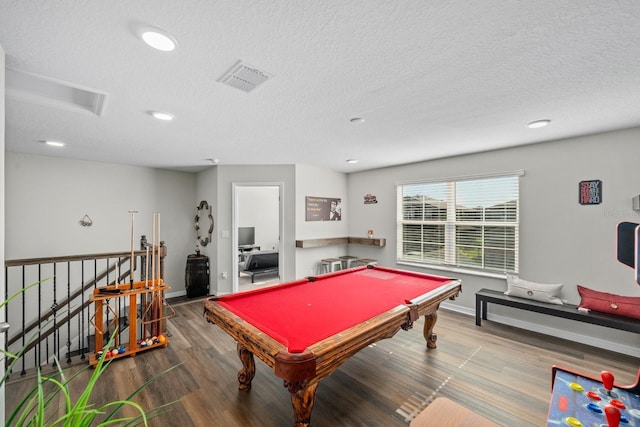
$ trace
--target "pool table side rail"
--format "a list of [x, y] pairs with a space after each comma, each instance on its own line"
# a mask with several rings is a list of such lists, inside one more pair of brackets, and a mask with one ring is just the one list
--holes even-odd
[[316, 374], [311, 384], [331, 374], [352, 356], [362, 349], [380, 340], [393, 337], [409, 320], [410, 311], [406, 305], [400, 305], [388, 311], [319, 342], [310, 346], [309, 350], [316, 355]]
[[216, 302], [219, 297], [210, 297], [205, 300], [204, 307], [204, 316], [209, 323], [213, 323], [219, 327], [229, 335], [237, 342], [241, 344], [270, 367], [274, 368], [276, 361], [275, 357], [281, 351], [286, 350], [286, 346], [274, 339], [251, 324], [225, 308]]
[[330, 374], [355, 353], [370, 344], [385, 338], [392, 337], [408, 321], [409, 309], [406, 305], [400, 305], [395, 308], [310, 346], [302, 353], [295, 354], [287, 352], [287, 347], [230, 311], [216, 303], [216, 296], [205, 301], [204, 314], [208, 321], [215, 324], [271, 368], [278, 377], [288, 381], [299, 381], [308, 380], [311, 384]]
[[316, 363], [316, 381], [329, 375], [356, 353], [367, 346], [383, 339], [391, 338], [401, 329], [409, 329], [420, 316], [432, 314], [436, 312], [441, 302], [447, 299], [453, 299], [461, 292], [461, 283], [458, 279], [424, 296], [413, 299], [410, 304], [403, 304], [326, 339], [319, 343], [311, 345], [308, 349], [317, 356]]
[[[461, 280], [457, 279], [452, 279], [445, 285], [443, 285], [432, 291], [410, 300], [412, 304], [420, 307], [420, 315], [426, 314], [426, 312], [431, 310], [433, 305], [436, 305], [436, 310], [439, 303], [447, 299], [454, 300], [462, 290]], [[437, 301], [433, 299], [433, 295], [438, 295]]]

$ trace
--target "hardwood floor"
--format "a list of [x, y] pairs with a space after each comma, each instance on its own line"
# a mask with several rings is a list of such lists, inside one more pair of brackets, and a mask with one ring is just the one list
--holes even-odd
[[[391, 339], [381, 341], [362, 350], [331, 375], [320, 382], [311, 421], [313, 426], [407, 426], [411, 419], [437, 397], [446, 397], [504, 426], [545, 426], [550, 395], [551, 365], [556, 364], [595, 375], [605, 368], [615, 373], [617, 384], [631, 384], [640, 365], [638, 359], [512, 328], [487, 321], [480, 327], [475, 326], [474, 318], [441, 309], [435, 330], [438, 335], [438, 349], [426, 350], [421, 319], [410, 332], [400, 331]], [[236, 343], [217, 327], [207, 323], [203, 317], [202, 299], [173, 305], [177, 315], [167, 322], [171, 340], [170, 346], [141, 353], [134, 357], [115, 360], [101, 378], [91, 400], [96, 403], [122, 399], [155, 374], [167, 368], [180, 364], [141, 392], [134, 400], [147, 409], [175, 401], [164, 415], [151, 421], [151, 426], [292, 426], [293, 414], [288, 391], [265, 364], [256, 359], [256, 373], [251, 392], [239, 392], [236, 376], [241, 364], [236, 354]], [[34, 381], [14, 375], [6, 386], [6, 414], [10, 412]], [[88, 369], [71, 382], [76, 393], [83, 387], [92, 371]], [[75, 372], [85, 365], [69, 367]]]

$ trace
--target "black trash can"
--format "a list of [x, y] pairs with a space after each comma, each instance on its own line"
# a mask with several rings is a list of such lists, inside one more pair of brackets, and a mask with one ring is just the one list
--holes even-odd
[[202, 255], [199, 253], [188, 255], [185, 273], [185, 286], [187, 298], [192, 298], [201, 296], [205, 296], [209, 294], [210, 279], [209, 266], [209, 257]]

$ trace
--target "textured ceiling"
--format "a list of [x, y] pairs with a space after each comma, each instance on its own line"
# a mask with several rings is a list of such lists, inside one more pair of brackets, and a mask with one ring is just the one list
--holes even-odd
[[[20, 152], [153, 167], [196, 171], [212, 165], [208, 159], [219, 159], [221, 164], [305, 164], [349, 172], [631, 127], [640, 126], [640, 0], [546, 0], [286, 1], [138, 0], [134, 1], [6, 0], [0, 1], [0, 43], [6, 52], [6, 67], [107, 94], [102, 116], [13, 96], [8, 80], [6, 107], [6, 150]], [[273, 76], [249, 94], [217, 81], [239, 59]], [[136, 36], [141, 26], [157, 26], [168, 31], [178, 40], [178, 48], [170, 53], [152, 50]], [[147, 113], [151, 110], [169, 111], [176, 117], [172, 123], [158, 122]], [[553, 120], [546, 128], [530, 129], [525, 124], [544, 117]], [[40, 142], [46, 138], [66, 141], [64, 149], [51, 149]], [[366, 120], [362, 123], [350, 123], [355, 116]], [[355, 157], [357, 164], [345, 163]]]

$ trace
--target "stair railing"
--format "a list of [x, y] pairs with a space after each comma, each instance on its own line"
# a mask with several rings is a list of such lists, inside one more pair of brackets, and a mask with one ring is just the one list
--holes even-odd
[[[48, 365], [54, 368], [54, 356], [60, 361], [64, 360], [70, 365], [75, 359], [84, 360], [92, 350], [93, 330], [90, 321], [94, 314], [94, 308], [91, 297], [95, 288], [147, 279], [151, 275], [148, 271], [151, 265], [151, 248], [144, 235], [140, 239], [140, 250], [118, 252], [8, 260], [5, 261], [5, 301], [13, 294], [18, 293], [17, 297], [8, 302], [4, 308], [6, 322], [11, 326], [4, 336], [6, 349], [13, 354], [19, 355], [20, 359], [13, 367], [21, 370], [21, 375], [25, 375], [29, 369], [39, 367], [43, 369]], [[164, 263], [167, 252], [164, 242], [160, 242], [159, 249], [155, 251], [159, 259], [160, 278], [164, 277]], [[122, 334], [128, 325], [128, 319], [110, 319], [107, 311], [106, 325], [118, 324], [118, 334]], [[5, 363], [8, 369], [12, 360], [6, 358]]]

